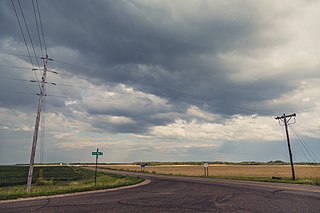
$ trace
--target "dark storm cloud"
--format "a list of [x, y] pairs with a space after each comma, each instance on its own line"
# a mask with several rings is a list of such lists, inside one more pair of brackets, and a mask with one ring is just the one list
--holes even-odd
[[[170, 11], [164, 9], [152, 7], [148, 8], [143, 8], [143, 2], [125, 1], [94, 1], [89, 4], [85, 1], [70, 1], [63, 3], [56, 1], [47, 2], [44, 9], [48, 15], [44, 18], [47, 24], [48, 36], [52, 44], [66, 46], [76, 49], [82, 52], [84, 56], [94, 62], [98, 61], [113, 65], [121, 64], [160, 64], [175, 69], [180, 67], [178, 59], [181, 59], [199, 54], [216, 53], [237, 49], [243, 47], [250, 49], [258, 45], [261, 45], [259, 37], [260, 30], [265, 29], [266, 25], [258, 22], [262, 20], [245, 17], [241, 13], [221, 18], [210, 16], [204, 20], [197, 17], [182, 17], [186, 20], [175, 20]], [[248, 9], [255, 9], [248, 4]], [[277, 43], [277, 39], [272, 42]], [[156, 12], [153, 10], [160, 10]]]
[[[165, 7], [158, 8], [150, 4], [139, 1], [94, 1], [89, 3], [85, 1], [52, 1], [48, 2], [39, 2], [44, 14], [45, 31], [49, 47], [62, 46], [77, 51], [80, 56], [79, 64], [86, 65], [92, 69], [88, 70], [77, 69], [73, 72], [81, 72], [85, 75], [110, 81], [119, 82], [135, 85], [141, 89], [165, 97], [179, 105], [181, 101], [202, 107], [204, 103], [213, 106], [207, 110], [229, 114], [237, 113], [235, 109], [225, 112], [222, 108], [235, 106], [254, 101], [268, 100], [292, 88], [278, 79], [270, 79], [266, 81], [259, 81], [252, 84], [238, 86], [233, 84], [228, 78], [229, 68], [216, 57], [220, 54], [230, 51], [250, 52], [258, 48], [268, 48], [283, 42], [285, 39], [275, 33], [266, 38], [261, 35], [266, 32], [275, 30], [273, 25], [265, 21], [263, 16], [258, 13], [260, 5], [245, 1], [241, 6], [242, 11], [250, 11], [251, 16], [246, 15], [230, 4], [220, 8], [222, 12], [218, 15], [210, 14], [206, 17], [187, 15], [182, 14], [180, 19], [175, 19], [173, 13], [180, 11], [171, 11]], [[224, 13], [230, 6], [233, 14]], [[68, 57], [62, 59], [68, 62]], [[56, 55], [52, 57], [60, 57]]]
[[[260, 113], [258, 109], [254, 111], [245, 108], [251, 104], [274, 98], [291, 89], [292, 85], [285, 83], [279, 79], [271, 78], [239, 85], [231, 81], [228, 75], [233, 72], [237, 72], [241, 67], [232, 67], [219, 59], [219, 55], [230, 52], [239, 52], [239, 54], [253, 54], [256, 49], [269, 48], [285, 41], [285, 36], [277, 35], [277, 28], [271, 23], [266, 21], [265, 14], [258, 3], [247, 1], [239, 3], [227, 3], [223, 5], [216, 4], [211, 10], [206, 8], [206, 3], [201, 2], [199, 9], [192, 13], [184, 13], [178, 10], [179, 5], [184, 1], [177, 1], [177, 5], [174, 9], [150, 2], [138, 1], [72, 1], [39, 1], [48, 48], [52, 53], [51, 58], [70, 61], [80, 66], [68, 69], [76, 74], [107, 82], [125, 83], [142, 91], [149, 92], [165, 98], [175, 106], [175, 111], [183, 112], [191, 105], [196, 105], [209, 111], [229, 115], [240, 113], [246, 114]], [[7, 29], [0, 34], [2, 38], [12, 37], [18, 40], [22, 41], [10, 1], [1, 1], [1, 24]], [[104, 113], [129, 116], [139, 121], [144, 120], [153, 124], [157, 123], [148, 115], [115, 109]], [[22, 2], [27, 17], [32, 21], [32, 2]], [[53, 63], [54, 67], [67, 68], [66, 64]], [[54, 102], [58, 106], [64, 107], [64, 101]], [[95, 114], [101, 113], [89, 108], [87, 112]], [[68, 50], [78, 56], [70, 55]], [[266, 38], [265, 33], [272, 32]], [[64, 50], [56, 50], [63, 46]], [[240, 111], [239, 106], [245, 109]]]
[[126, 124], [115, 124], [107, 122], [93, 121], [92, 124], [92, 126], [101, 130], [109, 132], [118, 133], [144, 133], [149, 131], [148, 127], [149, 127], [145, 121]]

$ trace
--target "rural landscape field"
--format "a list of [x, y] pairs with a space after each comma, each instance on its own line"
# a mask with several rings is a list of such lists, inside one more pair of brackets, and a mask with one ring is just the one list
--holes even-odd
[[11, 199], [22, 197], [24, 197], [59, 194], [74, 192], [87, 191], [91, 190], [112, 188], [117, 187], [135, 184], [143, 181], [142, 178], [102, 173], [98, 173], [96, 185], [95, 182], [95, 175], [94, 171], [77, 167], [65, 166], [40, 166], [36, 167], [33, 176], [32, 191], [29, 193], [26, 192], [26, 186], [28, 170], [28, 166], [0, 166], [0, 200]]
[[[94, 184], [94, 176], [93, 165], [86, 164], [81, 165], [59, 166], [55, 165], [47, 166], [36, 166], [33, 174], [32, 193], [26, 193], [26, 183], [28, 170], [28, 166], [0, 166], [0, 200], [24, 197], [65, 193], [110, 188], [135, 184], [143, 181], [143, 179], [135, 176], [125, 176], [102, 173], [98, 173], [96, 187]], [[209, 178], [217, 178], [243, 180], [281, 182], [286, 182], [315, 185], [320, 185], [320, 165], [295, 165], [296, 181], [291, 181], [291, 167], [287, 164], [260, 164], [256, 165], [228, 163], [230, 164], [216, 164], [208, 164], [208, 174]], [[139, 163], [127, 164], [100, 164], [98, 168], [125, 171], [139, 172], [166, 175], [189, 176], [205, 177], [204, 166], [201, 162], [196, 163], [147, 163], [143, 169]]]
[[[239, 179], [247, 179], [259, 180], [259, 178], [267, 178], [271, 179], [274, 177], [285, 179], [290, 179], [291, 175], [291, 170], [290, 165], [235, 165], [217, 164], [213, 164], [208, 166], [209, 176], [214, 177], [230, 178]], [[159, 165], [155, 166], [147, 166], [144, 168], [144, 172], [163, 174], [177, 175], [192, 176], [204, 176], [204, 169], [203, 165]], [[297, 179], [311, 180], [315, 180], [320, 179], [320, 165], [295, 165], [295, 171]], [[124, 164], [122, 165], [106, 165], [102, 167], [106, 168], [120, 170], [137, 171], [141, 171], [140, 165], [128, 165]]]

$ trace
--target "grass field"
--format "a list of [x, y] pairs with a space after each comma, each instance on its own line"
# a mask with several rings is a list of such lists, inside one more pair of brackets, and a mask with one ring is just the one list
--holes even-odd
[[[223, 178], [233, 179], [256, 180], [262, 180], [266, 181], [270, 179], [271, 182], [272, 177], [280, 177], [285, 180], [290, 179], [291, 175], [291, 169], [290, 165], [234, 165], [214, 164], [209, 166], [209, 176]], [[158, 166], [146, 166], [145, 169], [146, 172], [162, 174], [178, 175], [195, 176], [204, 176], [204, 167], [199, 165], [160, 165]], [[296, 177], [302, 182], [306, 181], [311, 184], [314, 183], [318, 184], [320, 177], [320, 166], [306, 165], [296, 165], [295, 168]], [[139, 165], [105, 165], [104, 168], [107, 168], [119, 170], [142, 171]]]
[[98, 173], [96, 186], [94, 186], [94, 171], [89, 170], [77, 167], [57, 166], [39, 167], [35, 167], [31, 194], [26, 192], [26, 186], [28, 167], [22, 166], [0, 166], [0, 200], [9, 199], [13, 199], [21, 197], [25, 197], [45, 195], [59, 194], [71, 192], [87, 191], [91, 190], [111, 188], [130, 185], [141, 182], [144, 180], [138, 177], [133, 177], [102, 173]]

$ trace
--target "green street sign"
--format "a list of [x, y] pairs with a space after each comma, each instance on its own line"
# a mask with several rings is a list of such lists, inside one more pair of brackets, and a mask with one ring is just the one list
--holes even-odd
[[103, 152], [92, 152], [92, 155], [103, 155]]
[[92, 156], [93, 155], [97, 156], [95, 157], [96, 159], [95, 174], [95, 185], [96, 187], [97, 176], [97, 172], [98, 158], [99, 155], [103, 155], [103, 152], [99, 152], [99, 148], [98, 147], [96, 152], [92, 152]]

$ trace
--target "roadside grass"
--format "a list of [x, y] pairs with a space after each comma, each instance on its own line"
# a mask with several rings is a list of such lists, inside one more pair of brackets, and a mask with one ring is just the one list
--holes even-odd
[[[37, 167], [37, 177], [32, 186], [32, 192], [28, 193], [26, 191], [26, 181], [22, 183], [19, 178], [14, 178], [10, 181], [6, 181], [7, 185], [5, 187], [3, 182], [1, 182], [0, 193], [0, 200], [12, 199], [29, 197], [60, 194], [78, 192], [112, 188], [131, 185], [142, 182], [144, 179], [138, 177], [117, 175], [98, 172], [97, 175], [97, 183], [95, 187], [94, 182], [94, 171], [87, 170], [87, 169], [71, 167], [54, 167]], [[20, 174], [17, 168], [11, 167], [16, 174]], [[4, 180], [5, 173], [0, 173], [1, 178], [0, 180]], [[25, 170], [20, 168], [22, 173]], [[5, 168], [8, 172], [9, 168]], [[0, 172], [2, 168], [0, 165]]]
[[253, 181], [266, 182], [281, 183], [300, 184], [312, 185], [316, 185], [320, 186], [320, 179], [318, 178], [299, 178], [295, 180], [290, 179], [292, 178], [287, 177], [283, 177], [280, 179], [272, 179], [272, 177], [250, 177], [228, 176], [210, 176], [209, 178], [223, 179], [234, 180]]

